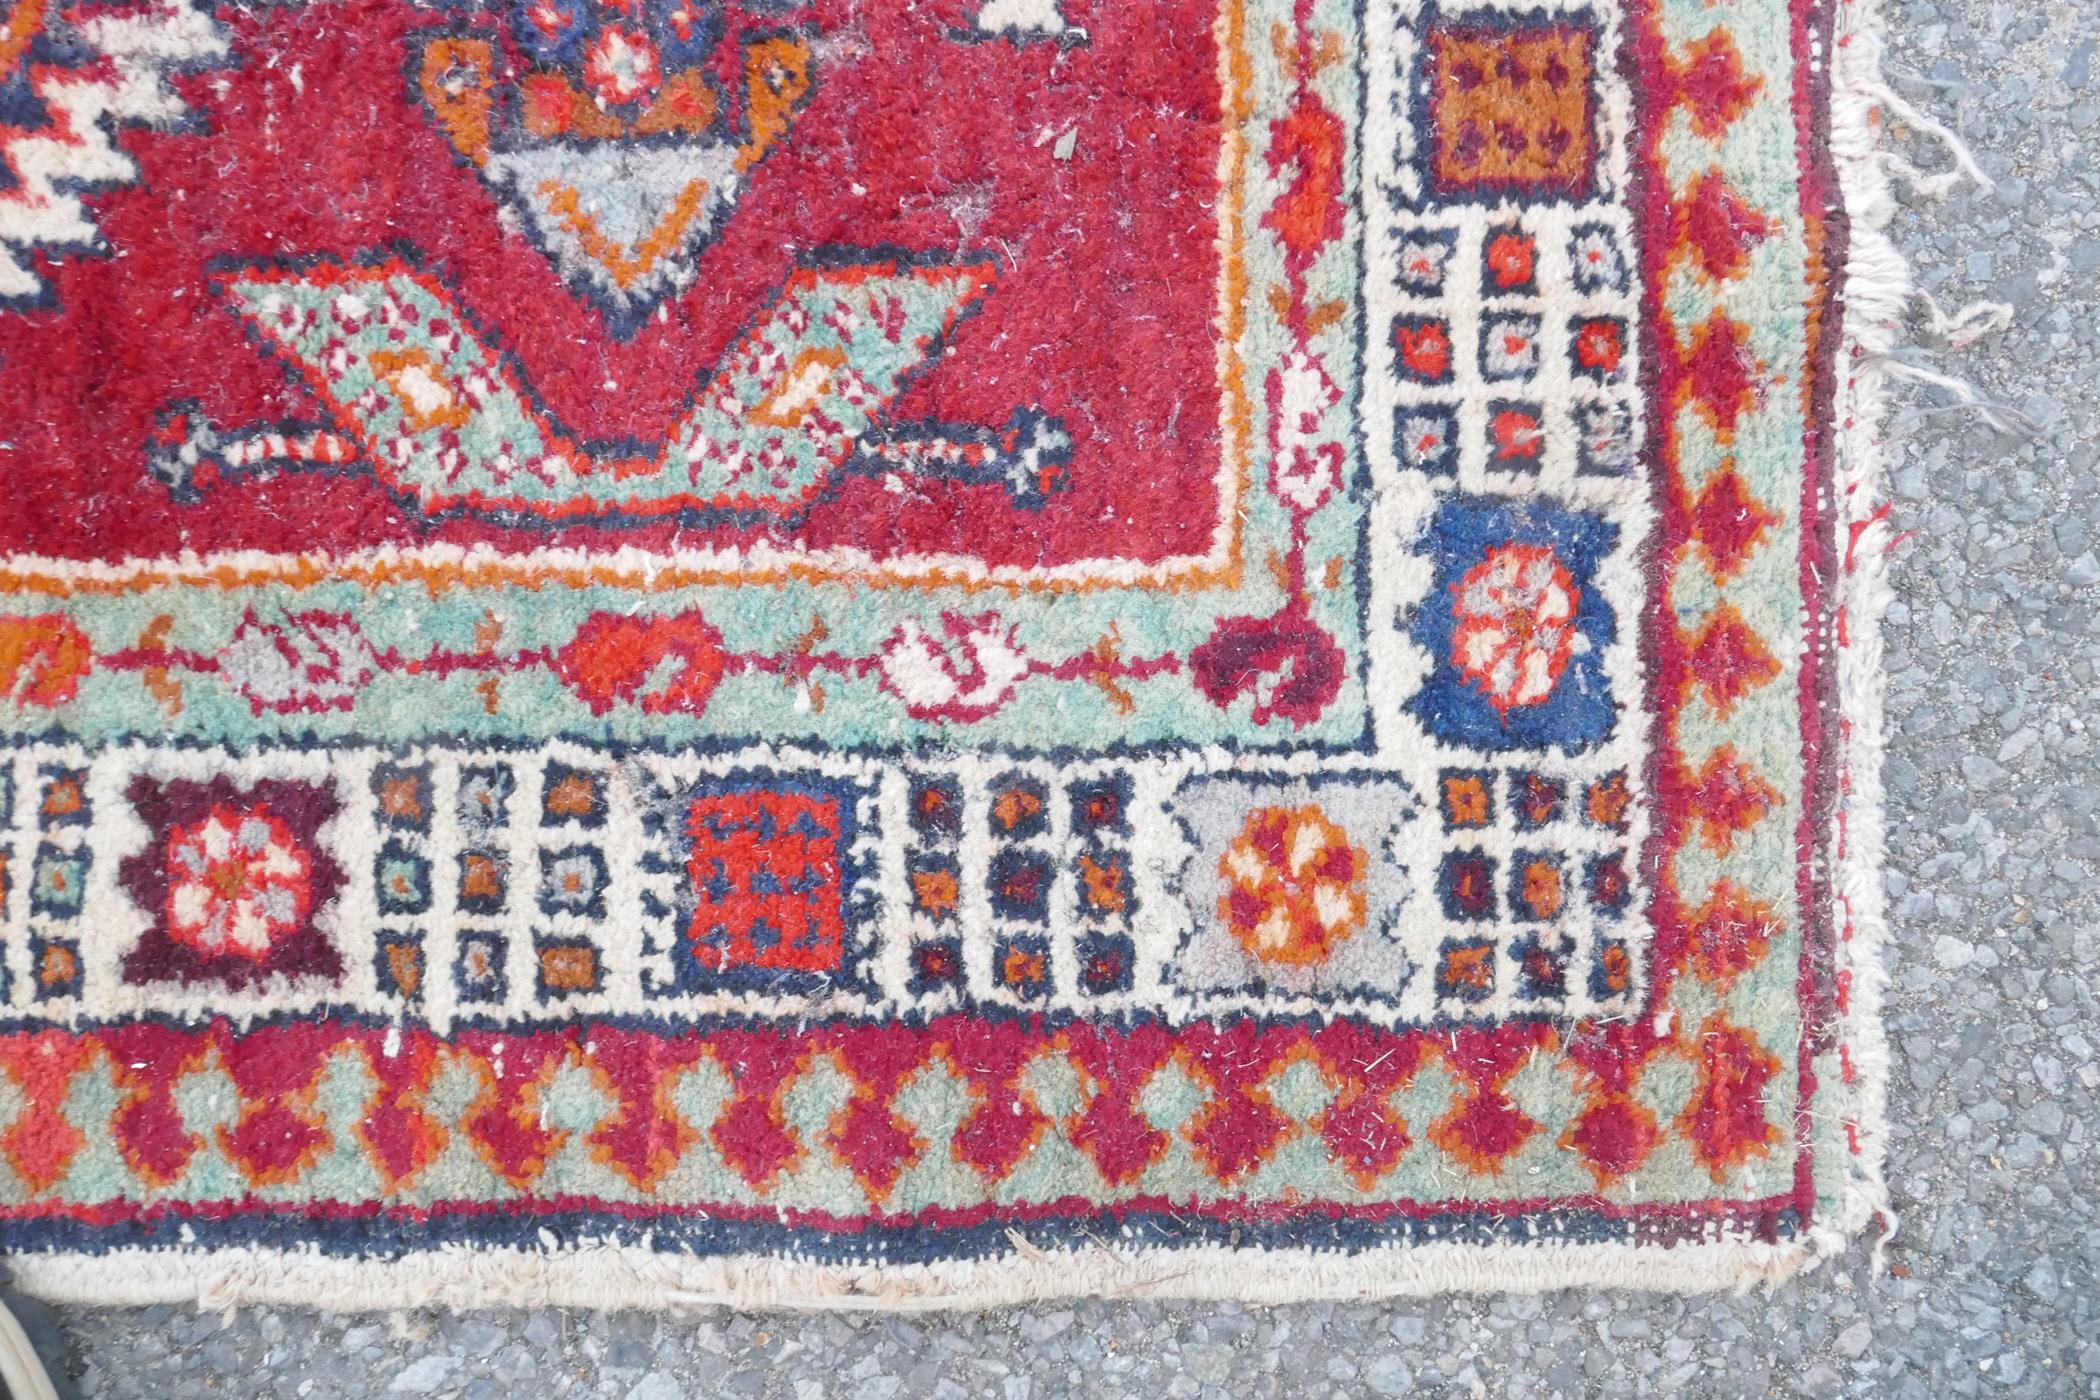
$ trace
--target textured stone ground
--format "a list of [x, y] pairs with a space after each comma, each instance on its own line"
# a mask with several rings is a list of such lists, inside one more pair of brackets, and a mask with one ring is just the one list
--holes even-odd
[[1694, 1299], [1591, 1295], [1271, 1309], [1091, 1304], [934, 1321], [854, 1317], [661, 1319], [550, 1312], [386, 1321], [255, 1310], [228, 1321], [177, 1309], [70, 1314], [90, 1396], [409, 1396], [808, 1397], [1422, 1395], [2100, 1396], [2100, 1023], [2095, 1004], [2100, 952], [2100, 680], [2100, 12], [2087, 0], [1891, 0], [1894, 88], [1962, 129], [1999, 188], [1905, 211], [1893, 231], [1927, 287], [1948, 306], [1987, 296], [2017, 307], [2014, 329], [1959, 353], [1922, 349], [1917, 362], [1966, 376], [2034, 423], [2032, 437], [1998, 436], [1930, 390], [1905, 395], [1891, 421], [1897, 521], [1915, 536], [1898, 556], [1890, 627], [1892, 986], [1892, 1179], [1902, 1222], [1891, 1276], [1870, 1279], [1862, 1251], [1770, 1296]]

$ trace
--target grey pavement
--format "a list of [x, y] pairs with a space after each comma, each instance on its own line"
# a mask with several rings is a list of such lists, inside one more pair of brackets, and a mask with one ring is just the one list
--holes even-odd
[[[1890, 82], [1961, 129], [1998, 188], [1904, 209], [1892, 231], [1926, 287], [1948, 306], [1986, 296], [2015, 305], [2013, 329], [1959, 351], [1922, 347], [1916, 361], [1966, 378], [2034, 423], [2032, 436], [1997, 435], [1934, 389], [1904, 390], [1889, 421], [1897, 524], [1912, 535], [1893, 566], [1899, 601], [1889, 619], [1891, 986], [1893, 1194], [1903, 1222], [1887, 1275], [1871, 1277], [1864, 1249], [1770, 1294], [1696, 1298], [1590, 1294], [1271, 1308], [1088, 1303], [949, 1318], [592, 1315], [557, 1311], [372, 1319], [266, 1308], [224, 1318], [183, 1309], [68, 1313], [90, 1397], [282, 1396], [795, 1397], [1309, 1396], [1313, 1395], [2100, 1396], [2099, 1020], [2095, 1003], [2100, 954], [2100, 681], [2100, 8], [2085, 0], [1891, 2]], [[1918, 164], [1941, 160], [1929, 143], [1911, 142]]]

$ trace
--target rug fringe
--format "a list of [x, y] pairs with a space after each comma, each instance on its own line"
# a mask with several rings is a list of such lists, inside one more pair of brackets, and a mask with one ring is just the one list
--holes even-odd
[[[1870, 1222], [1881, 1225], [1871, 1251], [1871, 1274], [1882, 1274], [1899, 1225], [1886, 1181], [1888, 1044], [1881, 1020], [1886, 983], [1883, 947], [1888, 931], [1882, 874], [1885, 843], [1882, 767], [1885, 742], [1882, 618], [1894, 595], [1887, 579], [1889, 555], [1898, 541], [1883, 503], [1886, 462], [1880, 437], [1889, 378], [1903, 378], [1943, 388], [2000, 430], [2014, 431], [2018, 412], [1994, 403], [1966, 381], [1896, 359], [1908, 307], [1917, 299], [1927, 307], [1926, 333], [1955, 349], [2011, 324], [2011, 306], [1979, 300], [1948, 315], [1914, 280], [1907, 262], [1884, 233], [1896, 210], [1891, 177], [1930, 197], [1943, 197], [1965, 179], [1988, 191], [1994, 184], [1957, 133], [1895, 93], [1881, 77], [1885, 30], [1878, 0], [1842, 0], [1834, 24], [1830, 143], [1849, 224], [1840, 379], [1834, 415], [1839, 435], [1836, 486], [1843, 564], [1835, 630], [1843, 747], [1835, 839], [1839, 935], [1837, 974], [1841, 989], [1835, 1076], [1850, 1149], [1837, 1210], [1810, 1234], [1818, 1259], [1838, 1254]], [[1928, 175], [1881, 143], [1884, 112], [1941, 143], [1954, 168]]]
[[599, 1309], [934, 1312], [984, 1309], [1085, 1295], [1125, 1299], [1234, 1301], [1261, 1304], [1474, 1292], [1536, 1292], [1577, 1287], [1696, 1293], [1774, 1286], [1813, 1261], [1809, 1245], [1735, 1240], [1684, 1244], [1665, 1250], [1620, 1243], [1427, 1244], [1364, 1255], [1206, 1245], [1159, 1255], [1094, 1246], [972, 1260], [844, 1264], [759, 1256], [702, 1258], [607, 1242], [541, 1250], [448, 1247], [393, 1260], [332, 1256], [313, 1251], [248, 1248], [178, 1253], [128, 1248], [97, 1255], [25, 1255], [10, 1261], [26, 1291], [58, 1304], [106, 1307], [193, 1303], [202, 1311], [226, 1313], [247, 1306], [297, 1306], [336, 1312], [399, 1312], [405, 1309], [567, 1306]]

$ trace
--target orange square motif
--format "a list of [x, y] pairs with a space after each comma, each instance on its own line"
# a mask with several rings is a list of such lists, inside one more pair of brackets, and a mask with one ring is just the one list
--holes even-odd
[[1435, 28], [1428, 36], [1431, 183], [1441, 194], [1528, 192], [1573, 197], [1589, 189], [1595, 156], [1591, 105], [1591, 37], [1588, 31], [1568, 24], [1511, 29], [1468, 27]]

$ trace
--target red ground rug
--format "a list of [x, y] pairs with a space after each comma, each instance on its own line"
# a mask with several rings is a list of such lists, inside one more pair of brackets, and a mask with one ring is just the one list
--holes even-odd
[[1589, 1283], [1695, 1289], [1783, 1276], [1840, 1245], [1880, 1204], [1878, 617], [1884, 527], [1871, 431], [1893, 298], [1869, 108], [1879, 46], [1864, 10], [1819, 0], [340, 0], [8, 0], [0, 54], [0, 1249], [33, 1291], [88, 1302], [979, 1305], [1082, 1292], [1274, 1299]]

